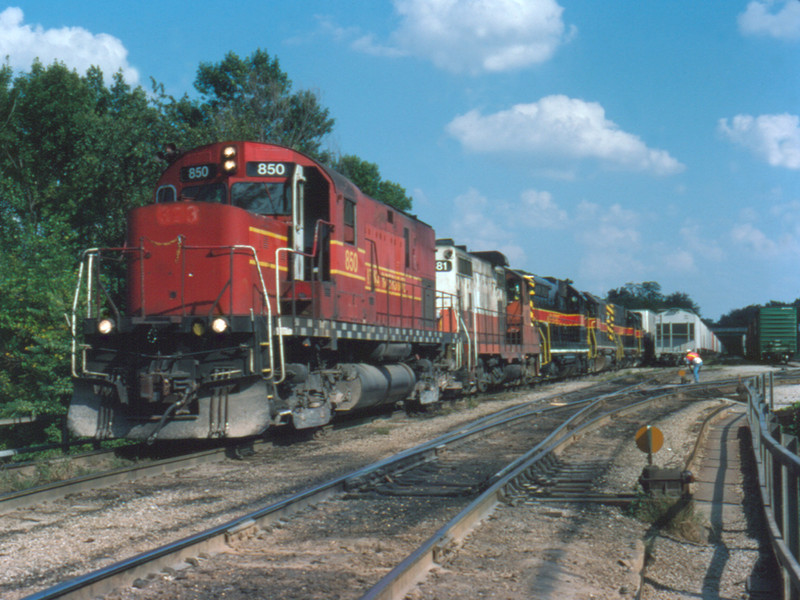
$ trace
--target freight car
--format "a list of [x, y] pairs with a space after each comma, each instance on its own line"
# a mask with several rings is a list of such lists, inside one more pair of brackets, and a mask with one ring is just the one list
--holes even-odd
[[795, 306], [772, 306], [768, 307], [760, 307], [758, 313], [748, 326], [745, 345], [747, 357], [752, 360], [785, 363], [791, 360], [797, 352], [797, 341], [798, 329], [797, 310]]
[[643, 310], [635, 311], [641, 315], [644, 333], [652, 335], [654, 342], [654, 355], [656, 362], [663, 364], [680, 364], [688, 350], [692, 349], [697, 351], [704, 357], [718, 354], [722, 352], [722, 346], [717, 337], [694, 312], [682, 309], [670, 309], [657, 312]]
[[[125, 248], [86, 251], [72, 311], [74, 392], [68, 418], [72, 431], [82, 436], [152, 439], [255, 436], [274, 424], [290, 423], [299, 429], [327, 424], [335, 414], [397, 401], [434, 402], [448, 385], [448, 347], [454, 335], [438, 327], [436, 309], [434, 233], [429, 225], [362, 194], [350, 181], [298, 151], [259, 142], [216, 143], [173, 155], [158, 183], [153, 203], [130, 212]], [[125, 295], [115, 298], [113, 274], [124, 270]], [[448, 302], [439, 297], [440, 311]]]

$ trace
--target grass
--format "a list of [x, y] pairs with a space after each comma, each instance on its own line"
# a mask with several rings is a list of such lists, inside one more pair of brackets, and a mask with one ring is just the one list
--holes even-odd
[[41, 462], [30, 468], [22, 471], [0, 471], [0, 492], [5, 493], [27, 489], [52, 482], [65, 480], [82, 474], [82, 469], [76, 469], [72, 463], [66, 459]]
[[651, 533], [665, 532], [675, 537], [694, 543], [703, 543], [707, 541], [707, 530], [704, 517], [696, 511], [693, 500], [689, 497], [677, 497], [641, 494], [632, 504], [629, 510], [632, 517], [651, 525]]
[[107, 458], [100, 464], [90, 467], [80, 466], [67, 457], [42, 461], [27, 468], [11, 471], [0, 468], [0, 493], [8, 493], [27, 489], [88, 474], [94, 472], [118, 468], [130, 464], [130, 460], [115, 457]]

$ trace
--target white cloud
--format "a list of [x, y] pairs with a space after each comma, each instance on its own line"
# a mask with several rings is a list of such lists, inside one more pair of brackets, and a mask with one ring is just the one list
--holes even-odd
[[725, 253], [717, 241], [707, 234], [699, 223], [685, 225], [679, 229], [681, 243], [677, 246], [673, 244], [667, 247], [660, 244], [657, 252], [666, 268], [679, 273], [696, 273], [698, 269], [698, 263], [719, 262], [725, 260]]
[[582, 202], [578, 207], [576, 225], [576, 239], [583, 247], [579, 270], [581, 285], [594, 289], [608, 289], [614, 285], [619, 285], [612, 282], [635, 280], [644, 272], [644, 266], [640, 259], [642, 247], [639, 215], [616, 204], [606, 207], [590, 202]]
[[779, 249], [779, 245], [760, 230], [751, 224], [746, 223], [737, 226], [732, 230], [731, 235], [734, 242], [763, 257], [769, 257], [777, 255]]
[[455, 72], [498, 72], [518, 69], [549, 60], [565, 39], [565, 26], [562, 20], [563, 9], [553, 0], [394, 0], [395, 7], [403, 21], [393, 37], [396, 43], [411, 54], [430, 59], [438, 67]]
[[476, 190], [471, 188], [466, 193], [459, 196], [454, 200], [455, 208], [454, 212], [455, 216], [449, 228], [457, 243], [467, 245], [470, 251], [489, 250], [497, 250], [505, 254], [512, 265], [520, 265], [525, 263], [525, 253], [518, 243], [514, 242], [514, 232], [509, 230], [508, 226], [496, 222], [490, 215], [498, 213], [496, 203], [490, 201]]
[[660, 175], [674, 174], [684, 170], [684, 166], [665, 151], [649, 148], [637, 136], [620, 130], [616, 124], [605, 117], [605, 111], [600, 104], [567, 97], [563, 95], [552, 95], [530, 104], [518, 104], [508, 110], [485, 116], [474, 110], [455, 118], [447, 127], [447, 131], [468, 149], [477, 152], [501, 152], [526, 153], [547, 158], [555, 156], [572, 159], [596, 158], [616, 167], [637, 171], [647, 171]]
[[[554, 0], [393, 0], [396, 12], [400, 17], [400, 24], [385, 43], [379, 40], [372, 34], [360, 35], [349, 45], [357, 51], [380, 56], [416, 56], [430, 61], [439, 68], [456, 73], [506, 72], [521, 69], [550, 60], [558, 47], [576, 35], [575, 27], [567, 28], [562, 20], [563, 8]], [[341, 29], [328, 24], [328, 28], [335, 33]]]
[[738, 20], [740, 31], [745, 35], [764, 35], [776, 38], [789, 40], [800, 39], [800, 3], [796, 0], [757, 0], [749, 3], [744, 13], [739, 15]]
[[697, 268], [694, 254], [688, 250], [677, 248], [679, 249], [673, 249], [663, 255], [663, 261], [666, 267], [671, 270], [682, 273], [695, 272]]
[[718, 126], [719, 132], [732, 141], [748, 149], [758, 156], [766, 160], [770, 165], [792, 169], [800, 169], [800, 119], [797, 115], [783, 114], [754, 116], [748, 115], [738, 115], [734, 117], [729, 125], [727, 119], [720, 119]]
[[786, 260], [795, 263], [800, 255], [800, 201], [792, 201], [770, 205], [768, 211], [763, 209], [768, 200], [763, 200], [757, 209], [744, 209], [740, 211], [740, 223], [731, 229], [730, 237], [734, 244], [745, 250], [748, 256], [759, 261], [767, 261], [772, 269], [776, 260]]
[[46, 30], [39, 26], [23, 25], [23, 11], [17, 7], [10, 7], [0, 13], [0, 58], [8, 57], [10, 66], [19, 70], [28, 70], [36, 57], [46, 66], [57, 60], [80, 73], [85, 73], [90, 66], [97, 66], [101, 68], [107, 81], [121, 68], [127, 83], [138, 84], [139, 74], [127, 61], [128, 52], [120, 40], [107, 34], [93, 34], [81, 27], [66, 27]]
[[522, 191], [520, 206], [510, 206], [509, 214], [510, 222], [514, 222], [515, 217], [531, 227], [549, 229], [557, 229], [565, 226], [568, 222], [567, 212], [560, 208], [554, 201], [550, 192], [533, 190]]

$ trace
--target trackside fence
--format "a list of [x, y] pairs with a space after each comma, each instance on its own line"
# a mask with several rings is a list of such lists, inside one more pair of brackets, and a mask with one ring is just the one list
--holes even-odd
[[772, 373], [749, 380], [746, 384], [748, 399], [748, 418], [757, 466], [760, 490], [769, 532], [776, 557], [780, 565], [783, 578], [784, 600], [800, 600], [800, 537], [797, 524], [800, 519], [800, 457], [798, 453], [798, 440], [796, 436], [783, 433], [772, 409], [774, 404]]

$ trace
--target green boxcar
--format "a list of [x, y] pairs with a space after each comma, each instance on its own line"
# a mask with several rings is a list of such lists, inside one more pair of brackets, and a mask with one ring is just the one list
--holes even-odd
[[798, 333], [797, 310], [795, 306], [779, 306], [775, 307], [760, 307], [756, 320], [748, 327], [747, 346], [748, 357], [753, 359], [774, 362], [787, 362], [793, 358], [797, 351], [797, 337]]

